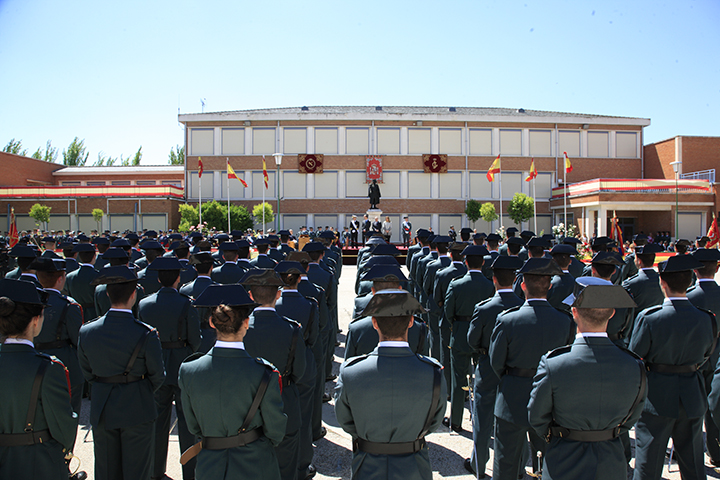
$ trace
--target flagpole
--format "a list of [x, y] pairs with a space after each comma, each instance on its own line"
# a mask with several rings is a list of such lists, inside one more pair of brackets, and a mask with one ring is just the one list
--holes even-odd
[[536, 188], [535, 184], [536, 180], [536, 175], [532, 180], [533, 199], [534, 215], [534, 230], [537, 234], [538, 231], [537, 228], [537, 219], [536, 198]]
[[567, 222], [567, 192], [568, 194], [567, 185], [567, 154], [564, 154], [564, 165], [563, 167], [564, 171], [564, 182], [563, 180], [564, 192], [563, 198], [564, 206], [564, 220], [565, 232], [567, 232], [569, 228]]
[[[263, 232], [266, 236], [267, 235], [265, 231], [265, 192], [266, 188], [263, 188], [262, 191], [263, 192], [262, 201], [263, 222]], [[264, 169], [263, 176], [263, 182], [264, 180], [264, 176], [266, 168], [264, 154], [263, 157], [263, 165]]]
[[198, 179], [199, 185], [199, 200], [198, 204], [199, 220], [199, 224], [202, 224], [202, 214], [201, 210], [202, 198], [202, 187], [201, 176], [200, 174]]
[[500, 208], [500, 227], [502, 230], [503, 226], [503, 220], [502, 197], [503, 199], [502, 192], [502, 179], [501, 158], [498, 163], [499, 175], [499, 191], [500, 195], [499, 200], [500, 200], [499, 204]]
[[[227, 192], [227, 209], [228, 215], [227, 219], [228, 223], [227, 233], [229, 234], [231, 232], [230, 225], [230, 194], [229, 169], [230, 168], [226, 168], [226, 172]], [[227, 158], [227, 166], [229, 167], [229, 158]]]

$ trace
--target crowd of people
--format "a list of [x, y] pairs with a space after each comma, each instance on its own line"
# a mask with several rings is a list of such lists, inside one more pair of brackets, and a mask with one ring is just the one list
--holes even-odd
[[[409, 229], [404, 265], [384, 223], [365, 234], [367, 216], [342, 232], [301, 228], [297, 235], [287, 229], [261, 236], [253, 232], [203, 233], [107, 232], [98, 235], [24, 236], [9, 251], [11, 268], [0, 282], [0, 382], [14, 388], [0, 390], [0, 477], [85, 479], [84, 472], [69, 472], [82, 397], [89, 397], [97, 479], [165, 478], [172, 410], [175, 405], [184, 479], [237, 477], [302, 480], [315, 476], [313, 443], [323, 437], [322, 403], [332, 400], [325, 383], [333, 380], [336, 420], [353, 438], [352, 478], [433, 478], [426, 435], [443, 426], [460, 433], [469, 398], [474, 450], [463, 466], [479, 479], [484, 477], [493, 446], [493, 479], [513, 479], [524, 474], [530, 451], [534, 474], [546, 478], [625, 478], [632, 458], [629, 430], [635, 426], [634, 479], [660, 479], [669, 438], [673, 438], [682, 478], [704, 478], [703, 422], [710, 464], [719, 466], [720, 375], [716, 375], [720, 287], [714, 282], [720, 256], [707, 237], [675, 242], [676, 254], [655, 265], [662, 246], [639, 233], [627, 255], [607, 236], [587, 241], [593, 257], [586, 263], [576, 259], [583, 239], [542, 236], [509, 228], [504, 238], [463, 229], [436, 236], [428, 229], [416, 230], [403, 218], [403, 244]], [[342, 239], [352, 239], [354, 225], [358, 245], [353, 318], [345, 338], [345, 360], [336, 379], [331, 363], [338, 341], [338, 285], [342, 274]]]

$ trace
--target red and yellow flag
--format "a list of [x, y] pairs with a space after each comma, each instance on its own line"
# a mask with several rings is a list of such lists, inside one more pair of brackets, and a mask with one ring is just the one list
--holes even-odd
[[616, 242], [618, 246], [618, 249], [621, 255], [624, 255], [624, 241], [623, 237], [622, 230], [619, 225], [617, 216], [614, 210], [613, 215], [611, 221], [612, 225], [610, 238]]
[[202, 161], [201, 157], [199, 157], [198, 164], [198, 176], [200, 179], [204, 170]]
[[720, 230], [718, 227], [718, 222], [714, 212], [713, 215], [713, 221], [709, 230], [707, 234], [709, 241], [706, 248], [711, 248], [716, 245], [720, 245]]
[[229, 164], [229, 161], [227, 164], [227, 169], [228, 179], [234, 179], [232, 178], [239, 180], [243, 187], [248, 187], [247, 183], [242, 179], [237, 176], [234, 170]]
[[18, 242], [19, 238], [14, 211], [14, 208], [11, 208], [11, 216], [10, 229], [8, 235], [8, 246], [11, 248], [15, 246]]
[[531, 180], [536, 178], [538, 174], [536, 168], [534, 164], [534, 158], [531, 158], [531, 164], [528, 177], [524, 180], [527, 181], [531, 181]]
[[493, 182], [494, 180], [494, 176], [496, 173], [500, 173], [500, 156], [499, 154], [490, 167], [486, 175], [489, 182]]
[[263, 154], [263, 176], [266, 190], [267, 188], [268, 190], [268, 184], [269, 178], [266, 167], [265, 157]]
[[572, 164], [567, 154], [567, 152], [562, 152], [564, 153], [565, 163], [566, 173], [568, 173], [572, 172], [573, 168]]

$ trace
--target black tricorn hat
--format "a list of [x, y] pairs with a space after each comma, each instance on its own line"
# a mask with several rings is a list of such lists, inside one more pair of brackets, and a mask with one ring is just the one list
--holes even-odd
[[288, 254], [286, 258], [287, 261], [295, 261], [303, 263], [304, 262], [311, 263], [312, 259], [307, 252], [301, 252], [293, 251]]
[[117, 247], [112, 247], [105, 251], [102, 255], [102, 259], [115, 259], [119, 258], [124, 259], [128, 259], [129, 257], [127, 253], [123, 248]]
[[95, 286], [103, 284], [120, 284], [124, 283], [137, 282], [138, 278], [134, 270], [124, 265], [117, 266], [111, 266], [103, 268], [100, 275], [93, 280], [90, 284]]
[[297, 261], [289, 261], [285, 260], [278, 263], [274, 268], [275, 271], [280, 274], [299, 274], [301, 275], [306, 273], [306, 269], [301, 262]]
[[392, 244], [385, 243], [383, 244], [379, 244], [374, 247], [371, 251], [372, 255], [386, 255], [397, 256], [401, 254], [400, 250], [396, 246]]
[[676, 255], [671, 257], [670, 257], [665, 261], [658, 263], [658, 271], [661, 273], [671, 273], [687, 271], [703, 268], [703, 264], [691, 255]]
[[663, 248], [659, 245], [655, 243], [649, 243], [642, 246], [638, 246], [635, 250], [637, 254], [654, 254], [662, 252]]
[[500, 269], [507, 270], [511, 270], [515, 271], [523, 267], [523, 261], [519, 257], [515, 256], [510, 256], [498, 255], [493, 262], [491, 268], [495, 270]]
[[50, 272], [62, 271], [66, 271], [66, 264], [65, 260], [47, 257], [38, 257], [33, 260], [28, 267], [30, 270]]
[[285, 285], [278, 273], [271, 269], [252, 269], [245, 272], [245, 273], [238, 283], [249, 286], [283, 286]]
[[526, 242], [525, 241], [525, 240], [520, 237], [511, 237], [507, 239], [506, 244], [515, 244], [524, 246]]
[[206, 264], [210, 264], [214, 263], [212, 255], [210, 252], [197, 252], [199, 253], [192, 254], [190, 258], [189, 263], [191, 265]]
[[450, 251], [457, 252], [461, 252], [470, 244], [463, 242], [453, 242], [449, 247]]
[[367, 281], [404, 282], [408, 280], [403, 273], [399, 265], [389, 265], [377, 264], [373, 266], [363, 275], [362, 280]]
[[550, 252], [551, 255], [560, 254], [576, 255], [577, 251], [574, 246], [567, 244], [558, 244], [553, 247]]
[[305, 252], [316, 252], [318, 251], [323, 252], [327, 249], [326, 248], [322, 243], [315, 241], [311, 241], [313, 242], [309, 242], [303, 247], [302, 251]]
[[47, 305], [48, 292], [36, 287], [34, 283], [21, 280], [13, 279], [0, 278], [0, 296], [10, 298], [13, 302], [34, 305]]
[[484, 256], [489, 254], [488, 249], [481, 245], [469, 245], [462, 251], [462, 255], [467, 256]]
[[255, 306], [259, 305], [251, 299], [243, 286], [239, 284], [211, 284], [193, 301], [193, 305], [197, 307], [213, 307], [221, 305], [234, 306]]
[[148, 270], [182, 270], [182, 265], [177, 257], [158, 257], [147, 266]]
[[695, 259], [701, 262], [705, 262], [720, 261], [720, 250], [716, 249], [707, 249], [703, 248], [695, 251], [691, 254]]
[[615, 252], [600, 251], [593, 256], [591, 263], [598, 264], [614, 265], [619, 266], [623, 265], [624, 263], [619, 253]]
[[529, 258], [518, 272], [527, 275], [543, 275], [547, 276], [562, 275], [562, 271], [555, 261], [551, 259], [541, 258]]
[[394, 317], [419, 315], [427, 312], [422, 306], [409, 292], [401, 290], [386, 290], [375, 293], [358, 317], [374, 316], [377, 317]]

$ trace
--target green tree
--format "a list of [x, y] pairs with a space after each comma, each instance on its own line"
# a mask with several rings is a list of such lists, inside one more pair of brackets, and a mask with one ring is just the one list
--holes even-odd
[[27, 156], [27, 149], [22, 149], [22, 140], [16, 140], [13, 137], [3, 149], [2, 151], [5, 152], [23, 156]]
[[182, 204], [178, 206], [181, 219], [178, 229], [181, 231], [186, 232], [190, 231], [190, 227], [196, 226], [199, 222], [199, 218], [198, 209], [188, 204]]
[[101, 230], [101, 223], [104, 215], [104, 211], [100, 208], [96, 208], [92, 210], [92, 215], [97, 224], [98, 228], [97, 227], [98, 234]]
[[518, 225], [534, 217], [534, 203], [533, 199], [525, 194], [517, 192], [513, 197], [508, 206], [508, 215]]
[[108, 156], [104, 155], [104, 151], [103, 153], [102, 151], [98, 153], [98, 158], [97, 160], [94, 164], [94, 166], [113, 166], [118, 159]]
[[40, 147], [30, 156], [36, 159], [41, 160], [52, 163], [56, 162], [58, 156], [58, 152], [56, 147], [52, 147], [51, 141], [49, 139], [46, 144], [45, 152]]
[[[265, 202], [254, 206], [253, 208], [252, 215], [256, 223], [254, 224], [263, 225], [262, 229], [265, 230], [265, 224], [274, 222], [274, 213], [272, 207], [269, 203]], [[263, 211], [264, 213], [264, 219], [265, 223], [263, 223]]]
[[66, 150], [63, 150], [63, 164], [67, 166], [84, 166], [87, 161], [89, 155], [84, 144], [84, 139], [79, 141], [79, 137], [75, 137]]
[[128, 157], [127, 159], [122, 159], [122, 155], [121, 158], [121, 165], [124, 166], [135, 166], [140, 165], [140, 163], [142, 156], [142, 146], [140, 146], [138, 150], [132, 157]]
[[498, 219], [498, 215], [496, 212], [495, 205], [490, 202], [485, 202], [480, 208], [480, 215], [482, 219], [488, 222], [488, 228], [490, 228], [490, 223], [493, 221]]
[[175, 148], [171, 148], [169, 155], [168, 162], [171, 165], [184, 165], [185, 161], [185, 154], [184, 147], [185, 146], [181, 147], [177, 144]]
[[[214, 228], [218, 230], [227, 231], [228, 206], [214, 200], [202, 204], [202, 222], [207, 224], [207, 228]], [[253, 227], [253, 220], [247, 209], [243, 206], [239, 205], [230, 205], [230, 229], [246, 230]], [[181, 222], [179, 228], [184, 231], [189, 230], [190, 226], [197, 225], [199, 221], [199, 216], [196, 208], [190, 205], [180, 205]]]
[[[243, 231], [253, 228], [253, 220], [251, 216], [246, 207], [239, 205], [234, 205], [230, 204], [230, 221], [231, 230], [237, 229]], [[225, 227], [227, 226], [227, 222], [225, 222]]]
[[481, 218], [480, 209], [481, 205], [479, 201], [472, 199], [467, 201], [465, 213], [470, 221], [472, 221], [474, 225], [477, 220]]
[[36, 224], [39, 228], [42, 224], [43, 230], [47, 230], [47, 222], [49, 221], [52, 208], [48, 206], [35, 203], [31, 208], [29, 212], [29, 216], [36, 220], [38, 223]]

